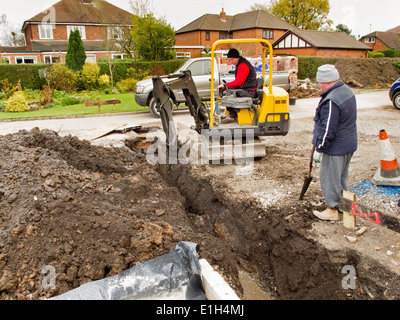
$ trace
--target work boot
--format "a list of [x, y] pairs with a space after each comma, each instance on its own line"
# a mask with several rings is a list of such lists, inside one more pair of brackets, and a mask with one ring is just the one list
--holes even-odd
[[223, 124], [235, 123], [236, 121], [236, 119], [229, 116], [226, 117], [221, 120], [222, 125]]
[[335, 210], [328, 207], [327, 209], [326, 209], [322, 212], [317, 211], [313, 211], [313, 214], [317, 217], [322, 220], [329, 221], [335, 221], [339, 220], [339, 214], [338, 210]]

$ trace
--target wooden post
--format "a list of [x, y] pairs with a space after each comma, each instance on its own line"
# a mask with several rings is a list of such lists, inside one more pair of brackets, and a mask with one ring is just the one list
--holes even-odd
[[[354, 229], [356, 226], [356, 218], [352, 213], [347, 211], [343, 211], [343, 225], [345, 228]], [[356, 195], [353, 193], [347, 191], [343, 191], [343, 198], [352, 202], [356, 202]]]

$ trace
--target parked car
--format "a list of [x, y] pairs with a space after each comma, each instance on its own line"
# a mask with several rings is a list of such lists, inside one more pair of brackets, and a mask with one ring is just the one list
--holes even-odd
[[[172, 74], [178, 74], [184, 70], [190, 70], [200, 98], [205, 101], [209, 101], [211, 96], [211, 57], [204, 57], [202, 58], [194, 58], [190, 59], [180, 68]], [[154, 117], [160, 117], [159, 112], [156, 107], [152, 92], [153, 90], [153, 86], [152, 79], [146, 79], [136, 83], [135, 98], [136, 103], [142, 106], [148, 106], [151, 112]], [[288, 91], [290, 90], [290, 75], [288, 71], [277, 71], [273, 73], [273, 85], [281, 87]], [[217, 61], [214, 65], [216, 69], [214, 73], [219, 76], [215, 81], [215, 88], [225, 80], [227, 82], [233, 81], [235, 77], [234, 72], [226, 70], [225, 72], [221, 71], [223, 67], [219, 64], [218, 58]], [[172, 94], [173, 105], [178, 105], [186, 101], [182, 90], [173, 90]], [[163, 81], [166, 82], [170, 81], [174, 78], [163, 77]], [[269, 74], [266, 74], [266, 83], [268, 83]], [[262, 75], [262, 72], [257, 72], [258, 77]], [[216, 88], [215, 92], [215, 96], [219, 96]]]
[[394, 107], [400, 110], [400, 78], [393, 83], [393, 84], [389, 92], [389, 96], [391, 100], [393, 103]]

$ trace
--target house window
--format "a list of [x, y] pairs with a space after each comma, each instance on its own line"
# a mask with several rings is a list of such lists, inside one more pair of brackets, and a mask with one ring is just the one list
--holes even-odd
[[96, 63], [96, 55], [94, 54], [87, 54], [87, 56], [85, 62], [86, 63]]
[[27, 56], [25, 57], [16, 57], [15, 60], [17, 64], [36, 64], [37, 62], [37, 58], [35, 57], [31, 57]]
[[227, 32], [219, 32], [219, 39], [227, 39]]
[[42, 24], [40, 25], [39, 26], [39, 38], [42, 39], [53, 39], [53, 26], [48, 24]]
[[86, 37], [85, 26], [67, 26], [67, 30], [68, 40], [71, 32], [72, 31], [79, 30], [79, 31], [81, 38], [82, 39], [86, 39]]
[[365, 38], [365, 43], [375, 43], [375, 37], [368, 37], [370, 38]]
[[189, 52], [176, 52], [176, 58], [191, 58], [191, 53]]
[[112, 59], [119, 59], [123, 60], [126, 54], [112, 54]]
[[206, 40], [210, 40], [210, 33], [208, 30], [205, 34], [205, 38]]
[[44, 58], [44, 63], [48, 64], [55, 63], [61, 63], [62, 61], [61, 56], [59, 55], [45, 55]]
[[273, 39], [274, 37], [274, 31], [272, 30], [263, 30], [263, 39]]
[[2, 58], [3, 62], [10, 64], [11, 60], [10, 57], [6, 56]]
[[124, 38], [125, 32], [123, 27], [119, 26], [112, 26], [107, 28], [109, 29], [107, 30], [108, 34], [108, 39], [111, 40], [121, 40]]

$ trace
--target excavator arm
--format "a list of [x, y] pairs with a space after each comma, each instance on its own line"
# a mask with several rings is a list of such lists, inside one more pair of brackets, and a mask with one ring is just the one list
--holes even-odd
[[175, 125], [173, 123], [171, 100], [170, 101], [171, 94], [171, 90], [178, 89], [182, 90], [191, 115], [194, 119], [195, 123], [195, 130], [200, 134], [202, 129], [209, 129], [209, 112], [199, 97], [196, 87], [191, 74], [190, 70], [186, 70], [178, 74], [167, 75], [168, 78], [177, 78], [169, 82], [165, 83], [160, 76], [153, 76], [152, 80], [153, 82], [153, 94], [156, 103], [156, 107], [160, 109], [160, 114], [164, 132], [166, 133], [168, 142], [174, 141], [172, 135], [176, 136], [176, 132], [175, 128], [170, 128]]

